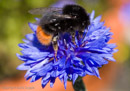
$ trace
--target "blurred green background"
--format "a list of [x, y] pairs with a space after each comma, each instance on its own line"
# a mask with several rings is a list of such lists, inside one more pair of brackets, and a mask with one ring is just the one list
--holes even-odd
[[[16, 57], [16, 53], [20, 53], [20, 49], [18, 46], [19, 43], [22, 43], [22, 40], [27, 33], [31, 33], [32, 32], [28, 25], [28, 22], [35, 22], [34, 16], [35, 17], [40, 17], [38, 16], [32, 15], [28, 13], [28, 9], [29, 10], [33, 8], [44, 7], [48, 7], [52, 5], [58, 1], [61, 1], [59, 0], [0, 0], [0, 81], [7, 79], [19, 77], [19, 75], [21, 72], [17, 70], [16, 69], [17, 66], [23, 62], [17, 59], [19, 58]], [[112, 24], [111, 20], [113, 15], [115, 14], [111, 11], [116, 12], [117, 15], [120, 10], [120, 8], [123, 4], [123, 0], [80, 0], [76, 0], [76, 2], [82, 6], [90, 13], [94, 10], [96, 11], [96, 15], [94, 16], [103, 15], [103, 20], [105, 19], [107, 23], [107, 19], [108, 20], [108, 24], [105, 25], [110, 25]], [[125, 41], [125, 39], [126, 38], [122, 37], [127, 35], [123, 35], [124, 27], [124, 26], [122, 23], [121, 26], [122, 24], [121, 31], [118, 30], [120, 28], [115, 28], [116, 30], [112, 30], [116, 36], [114, 36], [115, 39], [116, 40], [111, 42], [117, 43], [119, 51], [115, 56], [118, 66], [120, 67], [121, 64], [121, 69], [123, 72], [127, 69], [126, 73], [119, 73], [122, 74], [127, 74], [130, 68], [129, 51], [129, 47], [130, 41]], [[120, 36], [118, 32], [122, 33]], [[120, 80], [120, 75], [116, 78], [119, 78]], [[120, 86], [120, 84], [116, 86]], [[129, 0], [125, 0], [128, 1], [129, 3]], [[130, 74], [128, 75], [129, 77], [130, 75]], [[130, 28], [126, 28], [129, 29], [130, 29]], [[73, 0], [69, 0], [71, 1]]]

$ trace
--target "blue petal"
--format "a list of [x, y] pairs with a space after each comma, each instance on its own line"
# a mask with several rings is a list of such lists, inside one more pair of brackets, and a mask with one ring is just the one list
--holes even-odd
[[95, 77], [96, 75], [99, 79], [100, 78], [98, 68], [94, 67], [92, 68], [94, 73], [95, 73]]
[[31, 82], [34, 82], [39, 79], [41, 78], [41, 76], [35, 75], [31, 77], [33, 78], [29, 81]]
[[49, 79], [45, 81], [43, 80], [41, 81], [42, 87], [43, 89], [49, 81]]
[[25, 66], [25, 63], [22, 64], [17, 67], [18, 70], [26, 70], [30, 69], [30, 66]]
[[26, 80], [28, 80], [33, 76], [35, 76], [35, 73], [31, 73], [27, 76], [25, 76], [26, 78]]
[[109, 48], [113, 48], [112, 49], [118, 46], [115, 45], [117, 44], [107, 44], [108, 49]]
[[[46, 59], [45, 59], [41, 62], [36, 64], [36, 65], [31, 68], [30, 67], [31, 72], [37, 72], [37, 70], [42, 70], [40, 68], [44, 66], [43, 65], [47, 63], [49, 61], [47, 57]], [[48, 63], [46, 66], [49, 65]], [[45, 69], [45, 66], [44, 67]], [[42, 69], [43, 69], [44, 68], [42, 68]]]
[[88, 72], [93, 74], [92, 68], [86, 63], [88, 62], [84, 62], [86, 67], [86, 69]]
[[99, 17], [96, 17], [93, 21], [96, 26], [100, 21], [101, 19], [101, 16], [97, 16]]
[[43, 58], [49, 55], [49, 52], [39, 52], [38, 49], [34, 48], [27, 48], [21, 51], [23, 55], [24, 54], [25, 56], [29, 56], [27, 57], [34, 59]]
[[[28, 61], [24, 64], [28, 66], [29, 65], [31, 65], [31, 67], [35, 66], [32, 64], [35, 64], [36, 66], [36, 64], [41, 62], [42, 61], [46, 59], [44, 57], [42, 58], [32, 60], [34, 59], [28, 59]], [[48, 63], [47, 61], [45, 64]]]
[[102, 66], [103, 65], [108, 63], [108, 61], [107, 61], [99, 55], [98, 54], [94, 54], [96, 55], [91, 56], [91, 60], [92, 60], [98, 64]]
[[26, 44], [30, 44], [32, 43], [28, 40], [24, 39], [22, 39], [24, 43], [25, 42]]
[[52, 65], [50, 64], [46, 64], [46, 65], [41, 67], [37, 69], [31, 70], [31, 72], [35, 73], [36, 71], [39, 76], [43, 76], [47, 73], [52, 70]]
[[30, 70], [31, 69], [27, 70], [27, 71], [24, 77], [28, 80], [28, 79], [34, 75], [35, 75], [35, 73], [31, 73]]
[[94, 9], [90, 15], [90, 21], [92, 22], [94, 18], [95, 14], [95, 13]]
[[40, 19], [39, 18], [35, 18], [35, 20], [40, 21]]
[[36, 24], [28, 23], [29, 26], [33, 32], [36, 32], [37, 28], [37, 25]]
[[55, 81], [55, 78], [51, 78], [50, 83], [50, 87], [52, 88]]
[[25, 62], [26, 62], [28, 58], [20, 55], [17, 53], [16, 56], [21, 60]]
[[114, 53], [118, 51], [118, 49], [115, 49], [111, 52]]
[[112, 57], [105, 57], [106, 59], [112, 61], [117, 61]]
[[63, 75], [62, 73], [59, 77], [60, 81], [63, 82], [64, 73]]
[[114, 55], [111, 54], [102, 54], [101, 56], [104, 58], [108, 60], [115, 61], [115, 60], [112, 56]]
[[31, 69], [27, 70], [26, 75], [25, 73], [24, 77], [28, 77], [30, 75], [35, 73], [31, 73], [30, 70]]
[[64, 75], [64, 87], [66, 90], [67, 80], [68, 78], [66, 72]]
[[75, 74], [74, 72], [73, 77], [73, 86], [75, 82], [78, 77], [78, 74]]
[[31, 34], [27, 34], [25, 37], [29, 40], [32, 41], [34, 40], [34, 34], [32, 32]]
[[51, 73], [51, 77], [57, 77], [59, 74], [59, 72], [55, 70], [56, 71], [52, 71]]
[[24, 43], [21, 43], [17, 45], [19, 46], [19, 47], [23, 49], [28, 48], [29, 48], [29, 45], [28, 45]]
[[41, 77], [43, 77], [42, 80], [45, 81], [49, 79], [50, 79], [50, 73], [46, 73], [48, 74], [44, 74], [46, 75]]

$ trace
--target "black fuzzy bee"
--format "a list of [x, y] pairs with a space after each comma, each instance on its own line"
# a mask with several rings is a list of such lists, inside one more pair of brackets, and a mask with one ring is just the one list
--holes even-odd
[[72, 40], [74, 43], [75, 35], [75, 31], [78, 31], [81, 36], [82, 34], [83, 33], [85, 28], [87, 28], [90, 23], [89, 16], [85, 10], [85, 9], [78, 5], [66, 5], [62, 8], [57, 8], [53, 7], [47, 8], [37, 8], [29, 11], [29, 13], [34, 14], [38, 14], [36, 15], [40, 14], [43, 15], [39, 22], [37, 23], [38, 25], [36, 33], [38, 39], [40, 43], [42, 43], [44, 45], [49, 45], [51, 42], [52, 40], [53, 47], [56, 53], [57, 53], [57, 49], [58, 49], [57, 45], [57, 41], [58, 39], [59, 33], [69, 32], [72, 36]]

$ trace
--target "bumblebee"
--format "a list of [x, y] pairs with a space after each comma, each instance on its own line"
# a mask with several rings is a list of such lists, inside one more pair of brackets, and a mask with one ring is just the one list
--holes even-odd
[[51, 7], [49, 8], [36, 8], [29, 11], [29, 13], [37, 15], [42, 15], [42, 17], [38, 23], [37, 22], [38, 27], [37, 28], [36, 35], [40, 43], [47, 46], [51, 44], [52, 42], [54, 50], [57, 55], [58, 46], [57, 45], [57, 41], [61, 32], [62, 33], [69, 32], [72, 36], [72, 40], [74, 44], [75, 38], [75, 31], [79, 31], [78, 32], [82, 37], [83, 31], [84, 33], [85, 28], [87, 28], [90, 23], [89, 16], [87, 12], [86, 12], [84, 8], [78, 5], [68, 5], [70, 4], [66, 5], [62, 8]]

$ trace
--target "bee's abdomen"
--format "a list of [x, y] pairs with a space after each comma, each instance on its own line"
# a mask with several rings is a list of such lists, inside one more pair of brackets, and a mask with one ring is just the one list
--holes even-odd
[[41, 26], [38, 26], [37, 28], [36, 35], [40, 43], [44, 45], [49, 45], [51, 42], [53, 35], [52, 34], [48, 34], [44, 32], [46, 31], [42, 29]]

